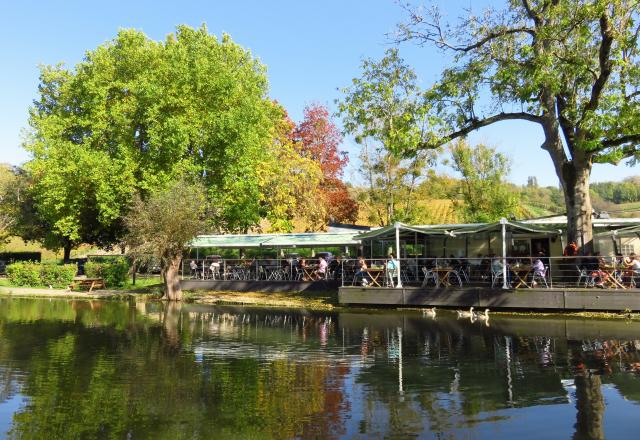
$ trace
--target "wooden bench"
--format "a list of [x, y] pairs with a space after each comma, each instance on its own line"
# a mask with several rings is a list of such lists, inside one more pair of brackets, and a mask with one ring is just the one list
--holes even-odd
[[105, 288], [104, 279], [100, 278], [74, 278], [73, 282], [69, 285], [69, 289], [73, 289], [77, 287], [80, 288], [89, 288], [89, 293], [95, 288]]

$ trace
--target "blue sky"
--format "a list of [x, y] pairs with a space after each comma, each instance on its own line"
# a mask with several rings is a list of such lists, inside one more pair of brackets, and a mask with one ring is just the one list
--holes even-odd
[[[20, 164], [29, 158], [20, 145], [21, 131], [27, 124], [27, 109], [37, 93], [38, 65], [63, 62], [71, 66], [80, 60], [85, 52], [114, 37], [119, 28], [137, 28], [153, 39], [162, 39], [180, 23], [196, 27], [205, 22], [212, 34], [229, 33], [235, 41], [247, 48], [267, 66], [272, 96], [286, 107], [293, 119], [300, 120], [305, 104], [320, 102], [334, 109], [334, 99], [341, 97], [338, 88], [347, 86], [352, 78], [359, 75], [360, 61], [366, 57], [379, 58], [390, 44], [387, 35], [403, 17], [403, 11], [393, 0], [343, 1], [202, 1], [105, 1], [101, 2], [61, 1], [0, 1], [0, 34], [4, 64], [0, 72], [0, 162]], [[511, 157], [513, 163], [510, 179], [516, 183], [525, 183], [528, 176], [535, 175], [541, 185], [558, 185], [549, 156], [539, 148], [542, 138], [538, 128], [526, 123], [506, 122], [479, 131], [471, 136], [471, 142], [483, 142], [494, 146]], [[403, 44], [400, 53], [417, 71], [422, 85], [426, 87], [435, 79], [444, 64], [441, 55], [433, 49]], [[595, 165], [592, 181], [617, 180], [639, 173], [636, 167]], [[476, 11], [489, 1], [438, 0], [444, 11], [453, 19], [472, 5]], [[347, 138], [343, 147], [354, 159], [358, 152], [358, 147]], [[350, 180], [357, 180], [357, 161], [353, 160], [346, 177]]]

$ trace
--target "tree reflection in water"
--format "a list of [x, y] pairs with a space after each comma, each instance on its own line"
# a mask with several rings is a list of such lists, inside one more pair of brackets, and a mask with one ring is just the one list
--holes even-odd
[[[540, 320], [494, 317], [491, 328], [448, 318], [445, 313], [435, 321], [422, 319], [420, 312], [320, 313], [156, 303], [122, 303], [5, 299], [0, 301], [0, 396], [5, 402], [19, 395], [25, 402], [12, 416], [11, 438], [149, 437], [154, 438], [312, 438], [433, 436], [446, 438], [489, 435], [506, 438], [526, 428], [541, 436], [599, 439], [619, 433], [603, 422], [617, 412], [605, 409], [605, 392], [616, 392], [633, 402], [640, 403], [640, 383], [632, 368], [639, 363], [638, 343], [613, 336], [638, 334], [638, 324], [614, 328], [604, 322], [589, 330], [590, 321]], [[544, 414], [549, 423], [527, 426], [517, 425], [524, 415]], [[595, 337], [608, 332], [610, 340]], [[575, 384], [575, 406], [570, 399]]]

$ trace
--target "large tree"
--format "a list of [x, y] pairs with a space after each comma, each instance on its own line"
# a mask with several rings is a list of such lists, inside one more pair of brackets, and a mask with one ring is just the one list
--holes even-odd
[[137, 30], [123, 30], [112, 40], [87, 53], [84, 60], [70, 70], [61, 65], [42, 67], [38, 97], [30, 111], [31, 133], [24, 145], [33, 157], [26, 166], [32, 176], [32, 188], [35, 211], [42, 223], [57, 234], [59, 241], [69, 247], [81, 242], [99, 243], [118, 239], [112, 232], [119, 231], [131, 197], [136, 192], [144, 197], [182, 175], [199, 181], [206, 196], [211, 202], [211, 227], [216, 230], [245, 231], [257, 224], [270, 202], [260, 174], [264, 164], [269, 161], [275, 123], [282, 114], [267, 96], [268, 86], [264, 66], [226, 35], [220, 39], [210, 34], [204, 26], [198, 29], [181, 26], [163, 42], [153, 41]]
[[356, 222], [358, 214], [358, 207], [356, 202], [351, 196], [348, 189], [342, 180], [344, 169], [348, 162], [348, 157], [346, 152], [339, 149], [343, 139], [340, 131], [331, 118], [328, 109], [320, 104], [311, 104], [304, 108], [304, 119], [293, 129], [292, 138], [298, 150], [302, 156], [317, 162], [322, 172], [324, 182], [320, 188], [320, 193], [318, 199], [325, 203], [325, 222]]
[[550, 156], [563, 189], [568, 220], [568, 238], [589, 247], [592, 240], [592, 211], [588, 180], [594, 163], [617, 163], [640, 153], [640, 65], [638, 55], [638, 21], [640, 4], [633, 0], [510, 0], [502, 11], [489, 10], [479, 16], [470, 16], [454, 26], [448, 26], [437, 9], [423, 10], [406, 7], [410, 19], [399, 27], [398, 41], [408, 40], [432, 45], [453, 56], [453, 66], [444, 70], [441, 77], [426, 94], [426, 101], [430, 106], [432, 130], [424, 140], [416, 144], [417, 149], [431, 148], [464, 136], [475, 130], [503, 121], [522, 120], [538, 125], [544, 135], [542, 147]]
[[205, 192], [203, 187], [181, 180], [169, 183], [166, 188], [152, 192], [146, 200], [142, 200], [139, 196], [135, 198], [132, 208], [124, 220], [129, 231], [126, 240], [129, 247], [129, 253], [137, 258], [153, 255], [161, 261], [161, 273], [164, 285], [164, 299], [177, 302], [183, 298], [180, 283], [180, 266], [185, 248], [189, 241], [204, 230], [206, 209]]
[[506, 184], [505, 179], [510, 170], [509, 158], [490, 147], [481, 144], [472, 146], [462, 140], [452, 144], [450, 149], [452, 158], [451, 167], [460, 174], [462, 179], [456, 191], [450, 194], [455, 208], [461, 215], [463, 221], [468, 223], [479, 222], [494, 222], [503, 217], [509, 218], [517, 214], [519, 209], [519, 200], [517, 194]]
[[355, 137], [355, 141], [363, 147], [360, 156], [362, 163], [361, 172], [368, 188], [361, 195], [361, 200], [371, 214], [369, 220], [383, 226], [397, 221], [410, 222], [416, 218], [418, 207], [415, 202], [415, 189], [425, 176], [426, 166], [436, 157], [432, 151], [425, 149], [415, 152], [409, 157], [402, 157], [400, 153], [412, 150], [423, 139], [428, 123], [416, 81], [416, 74], [401, 58], [397, 49], [389, 49], [383, 59], [379, 62], [369, 59], [363, 61], [361, 78], [353, 78], [351, 86], [342, 90], [345, 95], [338, 108], [343, 118], [345, 131]]

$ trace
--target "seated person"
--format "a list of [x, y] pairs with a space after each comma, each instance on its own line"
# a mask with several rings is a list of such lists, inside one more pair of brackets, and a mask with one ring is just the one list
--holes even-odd
[[589, 259], [587, 264], [591, 271], [590, 275], [592, 280], [592, 284], [597, 287], [604, 288], [605, 286], [604, 284], [607, 280], [608, 282], [609, 274], [602, 269], [606, 264], [604, 258], [597, 252], [593, 254], [592, 259]]
[[190, 264], [191, 276], [193, 278], [198, 278], [198, 266], [195, 260], [191, 260]]
[[629, 255], [628, 261], [625, 265], [626, 269], [627, 269], [627, 273], [631, 280], [635, 281], [636, 285], [640, 284], [640, 260], [634, 252]]
[[[501, 257], [494, 255], [491, 260], [491, 270], [496, 277], [503, 277], [504, 267], [503, 262]], [[512, 274], [510, 270], [506, 271], [507, 281], [508, 285], [511, 285]], [[508, 269], [509, 265], [507, 263], [507, 269]]]
[[327, 261], [324, 257], [320, 256], [318, 261], [318, 265], [317, 269], [313, 272], [314, 278], [316, 280], [324, 279], [326, 276], [328, 265]]
[[[543, 261], [544, 253], [539, 252], [537, 257], [534, 260], [532, 266], [534, 280], [536, 276], [544, 278], [546, 274], [546, 270]], [[532, 286], [534, 287], [538, 284], [533, 280]]]
[[357, 270], [354, 276], [354, 281], [361, 280], [361, 285], [366, 286], [371, 282], [371, 277], [368, 272], [368, 268], [364, 258], [360, 255], [357, 262]]
[[335, 280], [341, 278], [342, 270], [342, 258], [339, 254], [338, 256], [330, 261], [328, 268], [329, 272]]

